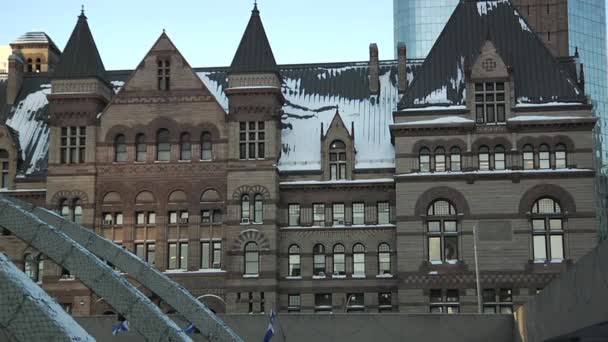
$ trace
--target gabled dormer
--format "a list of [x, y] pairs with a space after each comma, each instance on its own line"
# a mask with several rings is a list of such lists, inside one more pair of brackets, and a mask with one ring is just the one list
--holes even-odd
[[352, 175], [355, 161], [354, 134], [354, 125], [351, 124], [351, 129], [349, 130], [343, 121], [337, 109], [329, 126], [325, 132], [322, 126], [321, 133], [321, 152], [322, 160], [323, 180], [345, 180], [352, 179]]
[[228, 79], [228, 87], [225, 92], [229, 99], [229, 118], [232, 136], [239, 138], [232, 144], [231, 157], [242, 161], [247, 160], [277, 160], [280, 152], [281, 110], [284, 103], [284, 98], [281, 91], [281, 77], [256, 4], [253, 9], [251, 16], [230, 67]]
[[510, 115], [510, 110], [513, 103], [514, 91], [510, 68], [506, 64], [498, 51], [492, 41], [488, 39], [482, 45], [478, 55], [473, 60], [470, 68], [466, 72], [467, 94], [466, 104], [469, 104], [468, 108], [471, 114], [471, 118], [475, 120], [476, 124], [505, 124]]

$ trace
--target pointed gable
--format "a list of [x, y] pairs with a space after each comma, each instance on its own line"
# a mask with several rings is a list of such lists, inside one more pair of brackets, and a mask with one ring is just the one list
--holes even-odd
[[404, 96], [399, 104], [399, 109], [435, 105], [464, 105], [466, 97], [465, 67], [470, 67], [484, 46], [485, 40], [490, 40], [504, 62], [512, 71], [515, 94], [518, 102], [530, 102], [535, 103], [559, 101], [564, 102], [585, 102], [585, 97], [574, 81], [528, 25], [526, 21], [507, 0], [483, 1], [466, 0], [459, 3]]
[[78, 18], [77, 24], [70, 37], [54, 73], [54, 78], [59, 79], [72, 78], [95, 77], [101, 79], [105, 79], [105, 69], [89, 27], [87, 22], [87, 18], [83, 11]]
[[334, 116], [323, 138], [323, 139], [327, 139], [329, 136], [332, 140], [335, 139], [345, 139], [352, 140], [352, 134], [346, 126], [342, 119], [337, 108]]
[[259, 11], [256, 4], [242, 38], [235, 55], [230, 68], [230, 73], [259, 73], [270, 72], [278, 74], [279, 72], [273, 53], [262, 23]]

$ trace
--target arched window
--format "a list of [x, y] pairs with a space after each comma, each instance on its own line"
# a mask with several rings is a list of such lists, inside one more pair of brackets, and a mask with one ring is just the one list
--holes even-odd
[[36, 74], [37, 73], [41, 72], [41, 59], [39, 58], [37, 58], [35, 62], [36, 62], [35, 67]]
[[391, 274], [391, 265], [390, 246], [386, 243], [381, 243], [378, 247], [378, 275], [387, 274]]
[[444, 148], [440, 147], [439, 147], [435, 149], [434, 157], [435, 161], [435, 171], [440, 172], [444, 172], [446, 169], [446, 159], [445, 152]]
[[249, 223], [250, 221], [250, 200], [249, 195], [246, 194], [241, 196], [241, 223]]
[[146, 161], [147, 157], [147, 145], [145, 141], [145, 135], [143, 134], [137, 134], [136, 139], [136, 161], [141, 162]]
[[445, 200], [437, 200], [430, 205], [427, 212], [427, 222], [428, 250], [429, 261], [432, 263], [455, 263], [458, 259], [458, 243], [457, 220], [457, 214], [454, 206], [449, 202]]
[[190, 134], [188, 133], [182, 133], [180, 137], [180, 160], [184, 160], [188, 161], [191, 160], [192, 154], [192, 150]]
[[74, 212], [73, 222], [80, 224], [82, 221], [82, 207], [81, 200], [77, 198], [73, 200], [73, 214]]
[[201, 135], [201, 160], [212, 160], [213, 157], [212, 148], [211, 134], [207, 132], [203, 132]]
[[254, 197], [254, 223], [262, 223], [263, 219], [263, 198], [261, 194], [256, 194]]
[[453, 147], [450, 152], [450, 170], [453, 171], [461, 171], [461, 151], [459, 147]]
[[288, 264], [288, 275], [291, 276], [300, 276], [301, 274], [300, 253], [300, 249], [298, 245], [293, 245], [289, 247]]
[[567, 157], [566, 146], [562, 144], [558, 144], [555, 149], [555, 167], [556, 169], [560, 169], [567, 168]]
[[365, 276], [365, 248], [363, 244], [358, 243], [354, 245], [353, 250], [353, 276]]
[[28, 58], [27, 61], [27, 72], [33, 72], [34, 67], [33, 64], [33, 60], [30, 58]]
[[544, 144], [541, 144], [539, 150], [539, 168], [542, 169], [548, 169], [551, 167], [550, 164], [550, 150], [548, 145]]
[[431, 168], [430, 161], [430, 152], [428, 148], [424, 147], [420, 149], [419, 154], [419, 168], [420, 172], [430, 172]]
[[535, 262], [561, 262], [564, 258], [564, 247], [563, 238], [564, 234], [563, 225], [563, 216], [560, 204], [556, 201], [550, 198], [541, 198], [534, 203], [532, 207], [532, 217], [531, 222], [532, 226], [533, 252]]
[[343, 245], [341, 244], [336, 244], [333, 249], [333, 272], [334, 276], [339, 275], [337, 276], [341, 276], [345, 275], [345, 249]]
[[324, 277], [326, 272], [326, 264], [325, 249], [324, 245], [320, 244], [316, 244], [313, 248], [313, 276], [317, 276]]
[[169, 132], [167, 129], [160, 129], [157, 134], [157, 161], [169, 161], [170, 159], [171, 148]]
[[6, 150], [2, 149], [0, 149], [0, 173], [1, 171], [0, 180], [0, 188], [8, 188], [9, 184], [9, 154]]
[[489, 170], [490, 168], [490, 163], [489, 148], [486, 146], [481, 146], [479, 149], [478, 156], [479, 166], [479, 170]]
[[125, 136], [122, 134], [120, 134], [115, 137], [114, 146], [115, 157], [114, 161], [117, 162], [122, 162], [127, 161], [127, 149]]
[[67, 199], [63, 199], [60, 203], [60, 209], [59, 207], [60, 213], [60, 214], [63, 218], [67, 220], [71, 220], [70, 207], [69, 202]]
[[334, 140], [330, 145], [329, 153], [330, 175], [331, 180], [346, 179], [346, 146], [344, 142], [339, 140]]
[[534, 153], [533, 148], [531, 145], [527, 144], [528, 145], [524, 145], [522, 151], [523, 151], [522, 155], [523, 161], [523, 169], [525, 170], [529, 170], [534, 169]]
[[497, 170], [504, 170], [506, 167], [505, 148], [501, 145], [497, 145], [494, 150], [494, 169]]
[[245, 275], [255, 275], [259, 274], [259, 256], [258, 245], [254, 242], [250, 242], [245, 245]]

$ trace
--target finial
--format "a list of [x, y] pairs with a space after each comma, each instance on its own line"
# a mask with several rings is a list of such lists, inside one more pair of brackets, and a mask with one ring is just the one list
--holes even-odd
[[81, 7], [81, 15], [84, 15], [84, 4], [82, 4]]
[[162, 31], [163, 33], [164, 35], [165, 33], [165, 29], [164, 27]]
[[257, 4], [257, 0], [254, 0], [254, 7], [253, 11], [256, 12], [258, 12]]

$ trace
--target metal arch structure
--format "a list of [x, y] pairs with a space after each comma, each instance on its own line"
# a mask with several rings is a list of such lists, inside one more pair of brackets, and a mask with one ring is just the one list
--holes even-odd
[[96, 256], [111, 263], [115, 267], [124, 272], [148, 289], [169, 305], [191, 323], [210, 341], [243, 341], [240, 337], [217, 316], [187, 290], [157, 269], [151, 266], [138, 257], [110, 241], [79, 225], [65, 220], [53, 212], [43, 208], [33, 206], [11, 198], [7, 200], [25, 207], [37, 218], [55, 227]]
[[123, 277], [114, 271], [105, 263], [88, 250], [86, 246], [82, 246], [47, 222], [40, 219], [31, 213], [32, 206], [23, 204], [5, 197], [0, 197], [0, 227], [7, 229], [21, 240], [37, 249], [51, 260], [66, 269], [99, 296], [103, 297], [114, 309], [128, 320], [133, 328], [139, 332], [147, 341], [192, 341], [177, 324], [161, 312], [160, 309]]
[[4, 254], [0, 252], [0, 309], [0, 330], [4, 331], [12, 340], [25, 342], [30, 341], [73, 341], [92, 342], [96, 340], [77, 324], [70, 315], [65, 312], [54, 300], [11, 262]]

